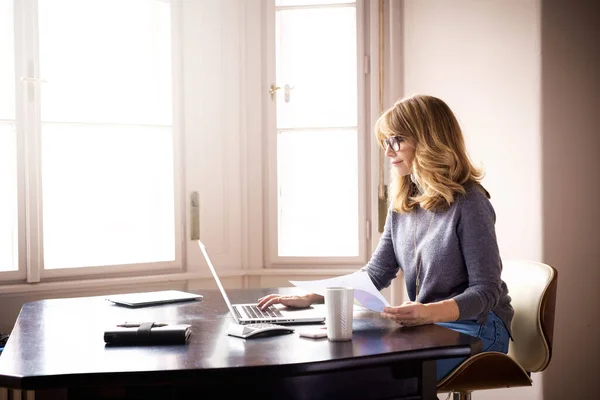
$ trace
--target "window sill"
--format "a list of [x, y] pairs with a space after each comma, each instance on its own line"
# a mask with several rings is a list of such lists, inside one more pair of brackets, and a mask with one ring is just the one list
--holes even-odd
[[[77, 291], [107, 288], [144, 284], [163, 284], [167, 282], [180, 283], [186, 283], [191, 280], [206, 279], [212, 279], [212, 276], [206, 273], [177, 273], [175, 274], [167, 274], [131, 277], [120, 277], [96, 279], [90, 279], [34, 283], [30, 284], [24, 283], [0, 285], [0, 298], [25, 294], [35, 294], [50, 293], [58, 291]], [[262, 276], [305, 276], [317, 279], [322, 276], [339, 276], [355, 272], [358, 269], [304, 269], [272, 268], [266, 269], [218, 271], [221, 278], [227, 277]]]

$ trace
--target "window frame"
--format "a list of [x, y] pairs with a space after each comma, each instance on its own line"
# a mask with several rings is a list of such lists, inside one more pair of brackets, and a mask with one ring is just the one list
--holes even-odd
[[43, 77], [39, 77], [38, 26], [38, 0], [23, 0], [14, 3], [15, 85], [17, 147], [18, 217], [18, 267], [16, 271], [0, 271], [0, 284], [21, 283], [36, 283], [44, 281], [64, 280], [73, 277], [85, 277], [90, 278], [124, 276], [136, 276], [163, 273], [184, 272], [184, 200], [182, 195], [183, 189], [183, 103], [182, 48], [182, 5], [178, 2], [170, 2], [171, 31], [172, 81], [172, 100], [173, 116], [172, 129], [173, 141], [174, 231], [175, 259], [171, 261], [103, 266], [45, 269], [43, 257], [43, 223], [41, 190], [40, 111], [40, 85], [43, 85]]
[[[265, 234], [264, 251], [266, 268], [290, 268], [298, 265], [319, 268], [347, 268], [354, 265], [361, 266], [367, 263], [371, 240], [371, 225], [368, 209], [368, 179], [370, 172], [368, 163], [369, 141], [367, 87], [369, 60], [365, 52], [365, 33], [366, 29], [365, 18], [366, 13], [364, 0], [356, 0], [357, 84], [357, 124], [358, 172], [357, 176], [358, 192], [358, 255], [345, 257], [285, 256], [278, 256], [277, 149], [277, 126], [276, 101], [272, 100], [270, 95], [265, 96], [264, 106], [265, 112], [265, 148], [266, 163], [264, 203]], [[275, 7], [275, 0], [267, 0], [265, 8], [265, 51], [264, 60], [266, 85], [279, 84], [276, 80], [276, 55], [275, 44], [276, 8], [304, 8], [292, 6]], [[311, 5], [305, 8], [319, 8], [323, 6]], [[340, 4], [334, 4], [330, 6], [340, 6]]]

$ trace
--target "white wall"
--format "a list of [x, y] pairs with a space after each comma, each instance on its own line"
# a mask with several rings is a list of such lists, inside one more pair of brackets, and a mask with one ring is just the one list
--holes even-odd
[[[463, 128], [470, 154], [475, 164], [484, 167], [486, 174], [484, 183], [492, 195], [491, 200], [497, 212], [497, 228], [502, 256], [512, 258], [517, 257], [540, 259], [541, 253], [540, 110], [540, 37], [539, 4], [534, 0], [479, 1], [475, 0], [407, 0], [405, 4], [405, 94], [420, 92], [443, 98], [455, 112]], [[514, 220], [520, 221], [519, 230], [514, 229]]]
[[[540, 124], [540, 4], [535, 0], [480, 1], [476, 0], [405, 0], [404, 19], [404, 86], [406, 94], [423, 93], [443, 98], [455, 112], [464, 131], [469, 151], [474, 163], [484, 167], [486, 174], [483, 183], [492, 195], [491, 200], [497, 215], [497, 232], [501, 255], [505, 258], [520, 258], [542, 260], [542, 224]], [[478, 399], [541, 399], [541, 376], [534, 376], [534, 387], [487, 391], [475, 394]]]
[[404, 0], [405, 93], [422, 92], [441, 96], [456, 111], [464, 129], [473, 160], [484, 164], [487, 174], [484, 183], [491, 192], [498, 219], [497, 232], [502, 255], [506, 258], [525, 258], [542, 261], [554, 266], [559, 274], [552, 361], [546, 371], [533, 375], [533, 387], [483, 391], [473, 395], [480, 399], [597, 399], [600, 392], [600, 326], [598, 319], [600, 268], [600, 209], [597, 204], [600, 197], [600, 122], [598, 114], [600, 107], [600, 45], [600, 7], [595, 0], [514, 0], [492, 1], [464, 0]]
[[600, 41], [600, 3], [596, 0], [580, 0], [576, 2], [543, 0], [542, 7], [542, 88], [541, 92], [543, 196], [543, 258], [559, 270], [553, 361], [544, 374], [544, 400], [600, 398], [600, 325], [598, 321], [600, 301], [598, 286], [600, 282], [600, 208], [597, 203], [600, 198]]

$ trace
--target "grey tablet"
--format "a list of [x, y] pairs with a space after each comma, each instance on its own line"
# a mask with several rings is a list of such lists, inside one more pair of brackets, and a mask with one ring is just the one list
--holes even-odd
[[139, 307], [162, 304], [202, 299], [202, 295], [175, 290], [167, 290], [163, 291], [145, 292], [110, 295], [105, 299], [116, 304], [132, 307]]

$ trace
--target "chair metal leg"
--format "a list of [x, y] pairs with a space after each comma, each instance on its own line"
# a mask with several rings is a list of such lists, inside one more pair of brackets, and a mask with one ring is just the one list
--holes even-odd
[[471, 400], [471, 393], [469, 392], [451, 392], [452, 396], [452, 400]]

